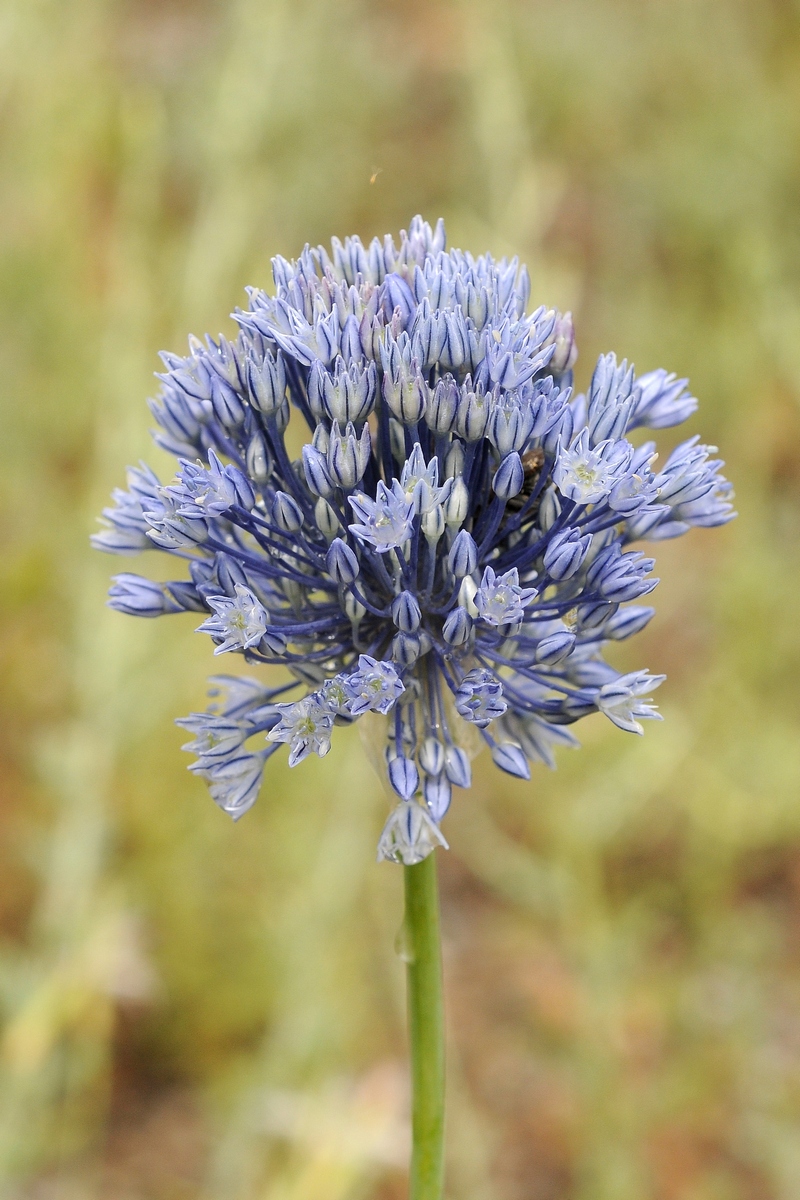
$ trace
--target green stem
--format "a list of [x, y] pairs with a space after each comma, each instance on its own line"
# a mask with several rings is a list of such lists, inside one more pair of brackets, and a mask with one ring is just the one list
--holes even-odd
[[410, 1176], [410, 1200], [441, 1200], [443, 1193], [444, 1072], [444, 1027], [438, 893], [435, 853], [431, 854], [419, 864], [404, 867], [405, 887], [405, 936], [407, 959], [409, 1026], [413, 1099], [412, 1110], [413, 1149]]

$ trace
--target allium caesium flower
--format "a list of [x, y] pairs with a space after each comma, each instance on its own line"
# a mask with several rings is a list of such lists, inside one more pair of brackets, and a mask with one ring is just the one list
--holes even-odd
[[[469, 725], [502, 770], [528, 779], [531, 760], [554, 765], [554, 746], [577, 744], [564, 727], [598, 710], [622, 729], [641, 734], [640, 720], [657, 717], [648, 694], [664, 679], [641, 670], [623, 676], [603, 660], [604, 645], [640, 631], [654, 611], [633, 603], [653, 589], [652, 561], [629, 546], [730, 521], [732, 492], [710, 447], [686, 440], [657, 471], [655, 445], [627, 440], [636, 427], [666, 428], [684, 421], [697, 406], [684, 381], [659, 370], [639, 377], [612, 354], [599, 358], [587, 396], [571, 394], [575, 346], [571, 319], [543, 306], [526, 315], [530, 278], [518, 262], [445, 250], [445, 231], [416, 218], [399, 242], [333, 241], [332, 252], [307, 246], [297, 261], [274, 260], [275, 297], [251, 288], [235, 341], [191, 340], [187, 357], [165, 354], [160, 397], [151, 403], [158, 443], [180, 460], [175, 480], [164, 487], [146, 466], [129, 471], [128, 491], [117, 490], [94, 545], [125, 556], [155, 546], [187, 562], [190, 579], [158, 584], [129, 573], [116, 576], [108, 603], [123, 612], [150, 617], [185, 610], [209, 614], [199, 628], [213, 637], [215, 653], [238, 652], [248, 663], [284, 666], [290, 681], [276, 690], [244, 677], [217, 678], [223, 702], [182, 722], [195, 736], [189, 745], [218, 805], [238, 818], [256, 801], [265, 760], [287, 743], [290, 765], [327, 752], [336, 726], [371, 712], [384, 715], [386, 777], [399, 798], [380, 840], [378, 856], [411, 864], [446, 842], [439, 829], [454, 787], [470, 786]], [[293, 407], [308, 426], [310, 440], [292, 461], [284, 437]], [[293, 689], [305, 689], [295, 701], [277, 700]]]

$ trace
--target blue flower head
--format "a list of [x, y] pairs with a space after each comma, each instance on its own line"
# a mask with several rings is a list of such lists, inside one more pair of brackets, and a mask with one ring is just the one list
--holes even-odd
[[[176, 478], [164, 486], [147, 466], [129, 470], [127, 490], [116, 490], [93, 544], [107, 552], [130, 556], [153, 546], [186, 562], [189, 578], [159, 584], [129, 573], [116, 576], [108, 602], [123, 613], [151, 617], [182, 611], [200, 612], [217, 654], [238, 653], [252, 666], [282, 666], [287, 682], [269, 689], [254, 677], [217, 677], [209, 712], [184, 718], [196, 773], [206, 779], [215, 802], [237, 819], [256, 801], [266, 760], [287, 745], [290, 765], [328, 753], [336, 727], [371, 713], [384, 727], [386, 780], [398, 799], [380, 840], [379, 857], [412, 864], [446, 843], [440, 827], [455, 787], [469, 787], [475, 738], [484, 741], [501, 770], [528, 779], [532, 760], [553, 766], [556, 746], [577, 744], [567, 726], [598, 711], [624, 731], [642, 733], [641, 721], [657, 717], [650, 694], [664, 678], [639, 671], [621, 675], [604, 661], [604, 646], [639, 632], [654, 613], [636, 602], [654, 588], [653, 561], [632, 546], [732, 519], [732, 492], [711, 447], [685, 440], [657, 471], [655, 444], [629, 440], [632, 430], [675, 426], [693, 413], [697, 403], [682, 380], [660, 369], [641, 376], [611, 353], [599, 358], [587, 395], [572, 395], [572, 370], [577, 355], [572, 318], [542, 306], [528, 313], [530, 280], [520, 263], [446, 250], [443, 224], [433, 229], [418, 217], [400, 237], [304, 249], [297, 261], [273, 260], [274, 295], [252, 288], [234, 340], [191, 340], [188, 355], [164, 354], [160, 396], [152, 403], [157, 443], [178, 459]], [[293, 460], [284, 435], [292, 413], [309, 430], [301, 454]]]

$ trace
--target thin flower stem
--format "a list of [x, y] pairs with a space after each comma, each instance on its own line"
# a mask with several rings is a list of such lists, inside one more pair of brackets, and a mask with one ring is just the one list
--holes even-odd
[[421, 862], [404, 868], [405, 886], [405, 935], [408, 969], [408, 998], [413, 1100], [412, 1117], [413, 1145], [409, 1192], [410, 1200], [441, 1200], [443, 1192], [444, 1076], [444, 1028], [438, 890], [435, 854], [431, 854]]

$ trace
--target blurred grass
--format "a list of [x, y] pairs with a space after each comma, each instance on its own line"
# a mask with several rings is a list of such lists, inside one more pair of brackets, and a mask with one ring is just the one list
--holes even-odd
[[447, 818], [452, 853], [442, 858], [450, 1032], [450, 1194], [453, 1200], [793, 1200], [800, 1192], [800, 752], [797, 729], [800, 634], [800, 10], [795, 0], [597, 0], [401, 3], [258, 0], [13, 0], [0, 11], [0, 321], [2, 549], [0, 941], [0, 1189], [13, 1200], [391, 1200], [402, 1195], [406, 1137], [402, 971], [393, 949], [401, 912], [399, 872], [372, 862], [386, 804], [356, 738], [341, 737], [329, 759], [290, 772], [274, 763], [259, 806], [235, 829], [187, 773], [171, 718], [201, 704], [210, 658], [190, 619], [137, 624], [102, 609], [111, 562], [86, 550], [93, 519], [127, 463], [142, 455], [166, 472], [167, 461], [148, 445], [145, 403], [160, 346], [180, 347], [189, 330], [223, 329], [245, 283], [268, 283], [270, 256], [339, 234], [396, 231], [417, 211], [446, 218], [451, 244], [521, 253], [532, 267], [535, 297], [577, 312], [583, 382], [601, 349], [688, 374], [703, 405], [692, 426], [724, 449], [742, 514], [732, 527], [661, 547], [657, 619], [623, 661], [668, 671], [663, 724], [629, 741], [595, 718], [583, 724], [584, 749], [524, 787], [479, 764], [477, 783]]

